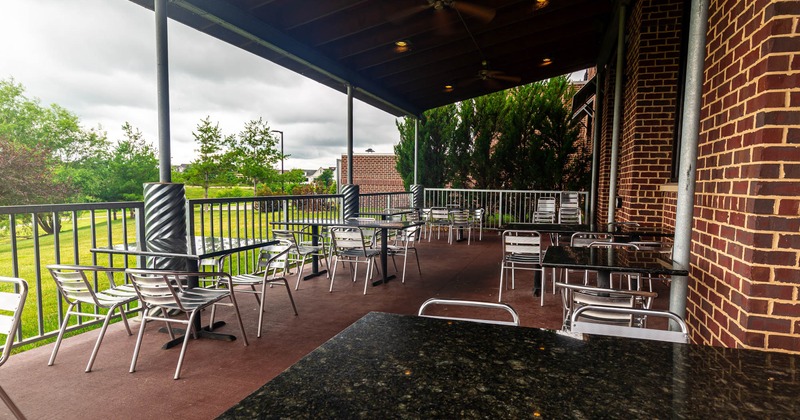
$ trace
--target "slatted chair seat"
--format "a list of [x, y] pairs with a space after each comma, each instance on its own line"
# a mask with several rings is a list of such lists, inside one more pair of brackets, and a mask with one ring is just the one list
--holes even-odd
[[[290, 245], [289, 258], [288, 263], [292, 262], [298, 263], [298, 268], [295, 290], [298, 290], [303, 271], [308, 259], [316, 257], [324, 259], [329, 272], [330, 269], [328, 259], [329, 252], [325, 243], [327, 241], [320, 235], [316, 235], [319, 245], [312, 245], [305, 241], [299, 240], [298, 235], [309, 236], [314, 235], [307, 232], [297, 232], [286, 230], [273, 230], [273, 238], [286, 242]], [[284, 267], [288, 271], [288, 264]]]

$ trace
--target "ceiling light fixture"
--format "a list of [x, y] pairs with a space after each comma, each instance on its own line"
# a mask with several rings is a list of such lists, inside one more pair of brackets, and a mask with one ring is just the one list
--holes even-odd
[[451, 85], [445, 85], [444, 88], [444, 92], [452, 92], [454, 89], [455, 88]]
[[541, 60], [540, 66], [547, 66], [551, 64], [552, 64], [552, 59], [546, 57]]
[[410, 50], [410, 42], [405, 40], [399, 40], [394, 43], [394, 51], [398, 53], [402, 53], [406, 52]]

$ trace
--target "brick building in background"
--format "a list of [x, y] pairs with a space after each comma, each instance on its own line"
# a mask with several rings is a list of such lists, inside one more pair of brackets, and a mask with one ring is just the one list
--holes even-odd
[[[686, 317], [693, 343], [800, 352], [800, 41], [800, 1], [771, 1], [711, 0], [709, 10], [701, 110]], [[616, 211], [616, 221], [635, 221], [645, 226], [674, 230], [676, 211], [679, 138], [676, 134], [681, 100], [682, 32], [687, 25], [684, 15], [689, 3], [682, 0], [644, 0], [631, 2], [626, 21], [626, 34], [622, 123], [620, 141], [618, 195], [624, 204]], [[607, 220], [615, 71], [613, 57], [600, 74], [604, 89], [597, 221]]]
[[[388, 153], [353, 153], [353, 176], [354, 180], [353, 184], [359, 185], [360, 193], [395, 192], [405, 191], [403, 181], [396, 168], [396, 158], [394, 154]], [[351, 183], [347, 178], [347, 156], [342, 154], [339, 167], [339, 174], [337, 174], [338, 185], [342, 185]]]

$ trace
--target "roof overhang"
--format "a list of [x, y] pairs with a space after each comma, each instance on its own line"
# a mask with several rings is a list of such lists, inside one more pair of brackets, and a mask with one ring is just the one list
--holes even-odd
[[[420, 115], [424, 110], [593, 66], [598, 60], [609, 21], [613, 20], [614, 0], [554, 0], [542, 2], [527, 0], [481, 0], [459, 1], [459, 9], [446, 6], [438, 11], [425, 0], [169, 0], [168, 17], [264, 58], [341, 92], [351, 86], [356, 98], [395, 115]], [[495, 10], [494, 17], [488, 22], [464, 11], [469, 5]], [[152, 10], [154, 0], [130, 0]], [[410, 47], [401, 52], [395, 41], [407, 41]], [[490, 78], [480, 78], [481, 70], [489, 70]], [[539, 9], [533, 5], [548, 3]]]

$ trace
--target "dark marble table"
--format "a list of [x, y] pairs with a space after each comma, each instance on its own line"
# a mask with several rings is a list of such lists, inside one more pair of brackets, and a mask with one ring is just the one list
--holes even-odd
[[507, 224], [503, 229], [510, 230], [531, 230], [554, 235], [555, 239], [559, 235], [571, 235], [577, 232], [592, 233], [610, 234], [618, 241], [640, 241], [643, 237], [648, 238], [654, 238], [673, 237], [674, 233], [651, 228], [625, 225], [619, 225], [609, 228], [608, 225], [598, 225], [593, 228], [587, 224], [570, 224], [548, 223], [524, 223], [520, 222]]
[[598, 286], [608, 288], [610, 273], [619, 272], [644, 274], [651, 278], [660, 275], [688, 276], [688, 270], [671, 260], [661, 252], [648, 250], [632, 250], [621, 247], [585, 247], [551, 246], [547, 250], [541, 263], [543, 267], [561, 268], [598, 271]]
[[800, 356], [766, 352], [594, 336], [585, 341], [548, 330], [500, 326], [372, 312], [359, 320], [220, 416], [224, 419], [317, 418], [332, 419], [355, 418], [492, 418], [499, 419], [522, 418], [627, 418], [751, 418], [800, 419]]

